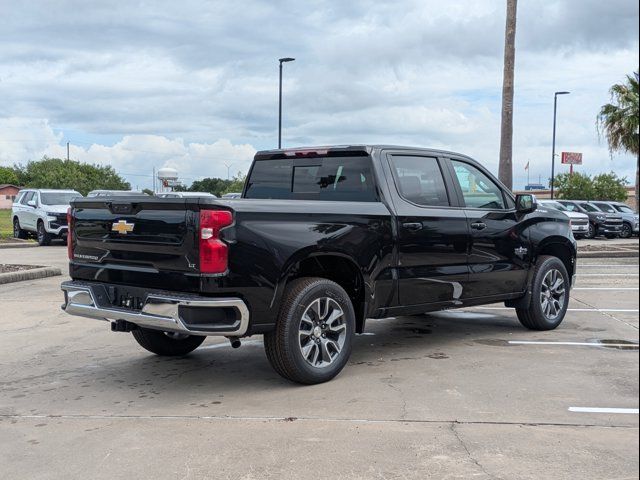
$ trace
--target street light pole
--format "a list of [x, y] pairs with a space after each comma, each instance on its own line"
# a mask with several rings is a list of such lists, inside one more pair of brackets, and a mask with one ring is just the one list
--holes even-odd
[[278, 127], [278, 149], [281, 149], [281, 143], [282, 121], [282, 81], [283, 63], [287, 62], [291, 62], [296, 59], [289, 57], [279, 58], [279, 104]]
[[554, 199], [554, 193], [555, 171], [555, 158], [556, 128], [557, 106], [557, 99], [558, 95], [565, 95], [571, 93], [567, 91], [554, 92], [554, 103], [553, 126], [552, 149], [551, 181], [550, 190], [551, 199]]

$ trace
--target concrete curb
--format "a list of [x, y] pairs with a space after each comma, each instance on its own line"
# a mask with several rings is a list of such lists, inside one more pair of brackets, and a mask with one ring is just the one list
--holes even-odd
[[60, 269], [56, 267], [38, 267], [32, 269], [14, 272], [0, 273], [0, 285], [15, 282], [45, 278], [54, 276], [58, 276], [62, 274]]
[[630, 251], [616, 250], [614, 251], [594, 251], [580, 252], [579, 250], [577, 255], [578, 259], [585, 258], [638, 258], [640, 252], [631, 250]]
[[13, 242], [11, 243], [0, 243], [0, 249], [17, 248], [27, 248], [40, 246], [35, 242]]

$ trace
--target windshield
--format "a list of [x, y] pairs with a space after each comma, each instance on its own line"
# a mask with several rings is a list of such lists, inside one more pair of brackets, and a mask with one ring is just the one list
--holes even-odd
[[616, 210], [612, 207], [609, 205], [602, 203], [596, 203], [595, 205], [601, 210], [608, 213], [616, 213]]
[[631, 214], [635, 213], [634, 210], [629, 207], [625, 205], [614, 205], [615, 208], [619, 211], [623, 213], [631, 213]]
[[588, 212], [596, 213], [601, 211], [595, 206], [587, 203], [581, 203], [580, 206], [585, 210]]
[[541, 203], [543, 204], [543, 205], [550, 208], [557, 209], [557, 210], [565, 212], [570, 210], [563, 205], [557, 202], [550, 201], [546, 201]]
[[68, 205], [72, 199], [82, 196], [78, 193], [74, 192], [41, 192], [40, 197], [41, 203], [45, 205]]

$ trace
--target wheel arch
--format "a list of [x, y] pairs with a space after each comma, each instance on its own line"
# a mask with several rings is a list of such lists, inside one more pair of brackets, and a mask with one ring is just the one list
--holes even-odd
[[539, 244], [536, 251], [536, 259], [545, 255], [557, 257], [563, 262], [571, 281], [575, 272], [577, 252], [575, 245], [568, 238], [558, 236], [556, 237], [549, 237]]
[[320, 277], [333, 281], [342, 287], [347, 293], [352, 302], [356, 316], [356, 333], [363, 333], [368, 307], [366, 300], [370, 294], [369, 287], [362, 270], [351, 256], [343, 252], [335, 251], [314, 251], [304, 250], [296, 253], [288, 260], [276, 290], [277, 306], [281, 302], [287, 284], [298, 278], [307, 277]]

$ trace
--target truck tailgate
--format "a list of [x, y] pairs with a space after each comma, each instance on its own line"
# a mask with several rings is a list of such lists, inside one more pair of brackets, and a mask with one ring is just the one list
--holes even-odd
[[[198, 290], [198, 241], [196, 236], [199, 206], [197, 199], [124, 197], [108, 198], [100, 199], [79, 199], [73, 202], [73, 239], [70, 268], [74, 278], [132, 284], [140, 286], [161, 287], [173, 286], [177, 289], [192, 291]], [[184, 274], [193, 274], [197, 278], [190, 280]]]

